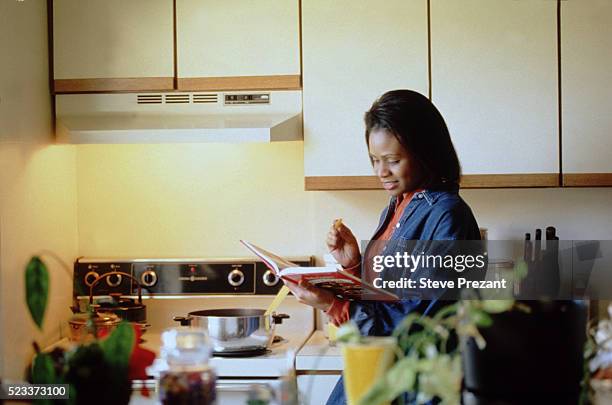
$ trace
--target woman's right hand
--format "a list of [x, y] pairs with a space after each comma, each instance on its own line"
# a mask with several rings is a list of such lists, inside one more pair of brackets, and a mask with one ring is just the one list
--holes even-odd
[[328, 233], [326, 243], [330, 253], [336, 260], [341, 265], [345, 268], [352, 267], [358, 265], [361, 260], [361, 255], [359, 251], [359, 246], [357, 240], [349, 228], [339, 221], [335, 221]]

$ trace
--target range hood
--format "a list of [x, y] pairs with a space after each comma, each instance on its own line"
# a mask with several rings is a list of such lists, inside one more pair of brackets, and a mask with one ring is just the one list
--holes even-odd
[[99, 143], [148, 143], [257, 142], [291, 141], [302, 140], [301, 91], [246, 91], [242, 92], [194, 92], [88, 94], [61, 94], [56, 96], [56, 131], [58, 143], [84, 144]]

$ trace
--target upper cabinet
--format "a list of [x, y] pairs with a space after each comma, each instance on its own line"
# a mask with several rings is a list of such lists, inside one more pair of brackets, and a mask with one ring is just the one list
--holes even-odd
[[177, 0], [177, 68], [179, 89], [201, 90], [216, 89], [301, 89], [300, 74], [299, 11], [299, 0]]
[[557, 3], [553, 1], [473, 0], [431, 0], [431, 76], [432, 100], [444, 116], [461, 162], [464, 176], [461, 186], [476, 187], [559, 186], [558, 71], [557, 46]]
[[53, 0], [54, 87], [56, 92], [155, 90], [173, 89], [174, 64], [173, 59], [173, 0]]
[[111, 91], [186, 90], [290, 90], [301, 89], [299, 18], [299, 0], [87, 0], [53, 0], [54, 67], [55, 91], [59, 93]]
[[377, 188], [379, 183], [373, 176], [365, 142], [363, 116], [375, 99], [388, 90], [402, 88], [409, 88], [428, 95], [427, 40], [427, 0], [390, 0], [382, 2], [373, 0], [302, 0], [302, 36], [304, 136], [306, 189]]
[[561, 1], [561, 37], [562, 127], [562, 160], [563, 184], [567, 186], [612, 186], [612, 2], [608, 0]]

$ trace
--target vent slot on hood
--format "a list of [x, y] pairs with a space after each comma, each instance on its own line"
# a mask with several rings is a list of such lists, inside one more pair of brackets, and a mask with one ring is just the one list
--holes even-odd
[[137, 97], [137, 104], [162, 104], [162, 95], [160, 94], [138, 94]]
[[193, 103], [199, 104], [202, 103], [217, 103], [218, 98], [218, 94], [212, 93], [214, 94], [193, 94]]
[[168, 104], [189, 104], [190, 102], [190, 95], [188, 94], [166, 94], [165, 97], [165, 103]]

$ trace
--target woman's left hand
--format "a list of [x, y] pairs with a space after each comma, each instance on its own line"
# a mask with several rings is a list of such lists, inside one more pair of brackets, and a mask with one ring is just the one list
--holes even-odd
[[286, 281], [285, 284], [291, 291], [300, 303], [306, 304], [323, 311], [327, 311], [332, 304], [335, 296], [329, 291], [317, 287], [311, 286], [307, 281], [303, 280], [298, 285], [290, 281]]

